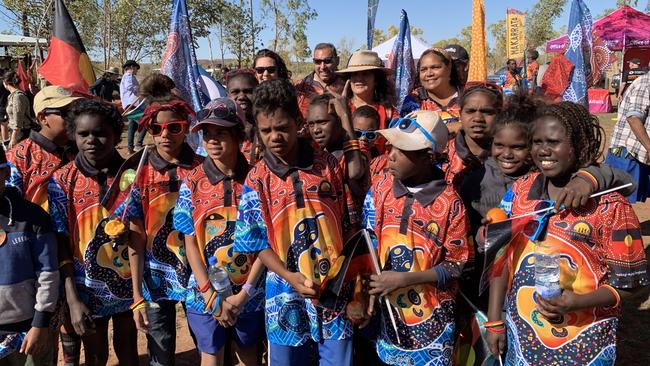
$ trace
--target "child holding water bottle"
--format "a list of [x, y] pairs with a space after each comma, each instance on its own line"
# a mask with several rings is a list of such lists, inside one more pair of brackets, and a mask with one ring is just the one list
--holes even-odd
[[193, 272], [189, 280], [187, 302], [187, 317], [189, 325], [196, 336], [202, 366], [224, 365], [224, 347], [229, 341], [232, 346], [232, 361], [238, 360], [239, 365], [259, 365], [257, 346], [264, 333], [263, 290], [256, 287], [264, 266], [250, 254], [241, 254], [233, 251], [235, 228], [243, 184], [250, 167], [245, 156], [240, 152], [239, 145], [244, 139], [244, 113], [234, 101], [227, 98], [219, 98], [210, 102], [198, 115], [199, 123], [193, 127], [193, 132], [203, 131], [203, 144], [208, 156], [202, 163], [190, 171], [181, 183], [177, 202], [174, 212], [174, 228], [183, 233], [188, 262]]
[[[618, 193], [614, 192], [590, 199], [581, 209], [566, 208], [551, 216], [537, 243], [530, 242], [512, 250], [508, 265], [497, 280], [508, 281], [507, 294], [490, 291], [491, 305], [486, 325], [491, 352], [497, 354], [503, 352], [507, 333], [507, 352], [504, 364], [566, 364], [566, 360], [571, 360], [571, 364], [585, 364], [614, 365], [616, 354], [616, 329], [622, 300], [635, 290], [649, 284], [639, 222], [630, 204]], [[556, 200], [575, 172], [596, 162], [600, 155], [604, 133], [598, 122], [584, 107], [570, 102], [563, 102], [546, 107], [539, 118], [533, 123], [531, 156], [539, 170], [519, 179], [513, 186], [512, 216], [517, 216], [537, 210], [548, 200]], [[493, 305], [503, 303], [491, 297], [505, 297], [505, 319], [501, 319], [501, 310]]]

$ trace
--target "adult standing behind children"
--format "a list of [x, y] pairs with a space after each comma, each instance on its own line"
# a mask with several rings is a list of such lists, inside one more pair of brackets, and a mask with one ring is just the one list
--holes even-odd
[[4, 150], [0, 149], [0, 265], [3, 269], [0, 273], [0, 366], [27, 365], [43, 366], [50, 365], [52, 348], [49, 344], [49, 323], [55, 309], [59, 292], [59, 273], [57, 263], [57, 242], [48, 216], [44, 210], [36, 205], [23, 199], [17, 191], [10, 187], [5, 188], [5, 180], [9, 177], [10, 171], [5, 157]]
[[[139, 90], [139, 83], [136, 76], [141, 66], [134, 60], [127, 60], [123, 66], [123, 74], [119, 89], [120, 89], [120, 99], [124, 110], [135, 107], [133, 104], [138, 102]], [[133, 153], [135, 147], [141, 148], [146, 131], [142, 129], [139, 133], [137, 139], [137, 145], [134, 145], [134, 139], [138, 125], [137, 120], [130, 120], [128, 126], [127, 143], [129, 155]]]
[[289, 80], [291, 80], [291, 71], [289, 71], [282, 57], [273, 51], [266, 49], [261, 49], [256, 55], [253, 62], [253, 68], [255, 71], [258, 82], [261, 83], [264, 81], [279, 78]]
[[336, 72], [338, 68], [340, 60], [334, 45], [330, 43], [320, 43], [315, 46], [313, 57], [314, 68], [313, 72], [308, 75], [295, 85], [298, 96], [298, 101], [303, 117], [306, 118], [308, 105], [313, 97], [325, 93], [342, 94], [345, 81]]
[[462, 86], [460, 78], [452, 57], [446, 50], [439, 48], [431, 48], [422, 53], [417, 65], [417, 69], [419, 76], [419, 87], [415, 88], [411, 94], [405, 98], [400, 114], [405, 115], [416, 110], [428, 110], [438, 112], [452, 135], [456, 133], [461, 127], [460, 121], [460, 107], [459, 102]]
[[395, 100], [393, 88], [391, 86], [390, 77], [391, 70], [384, 67], [383, 63], [376, 52], [364, 50], [353, 53], [346, 69], [341, 70], [337, 72], [342, 76], [344, 80], [350, 80], [350, 88], [347, 90], [343, 90], [343, 94], [348, 100], [348, 105], [352, 113], [359, 107], [365, 105], [369, 105], [376, 109], [380, 116], [380, 128], [385, 128], [390, 120], [398, 115], [395, 105]]
[[8, 126], [11, 131], [8, 148], [11, 148], [29, 136], [33, 121], [30, 110], [30, 102], [27, 94], [18, 88], [20, 81], [18, 74], [14, 71], [7, 71], [3, 77], [3, 85], [10, 93], [8, 97], [6, 110], [8, 118]]

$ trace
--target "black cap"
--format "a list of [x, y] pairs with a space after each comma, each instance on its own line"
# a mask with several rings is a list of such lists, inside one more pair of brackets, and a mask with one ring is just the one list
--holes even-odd
[[139, 69], [140, 67], [140, 65], [134, 60], [128, 60], [124, 63], [123, 68], [124, 69], [125, 69], [129, 67], [135, 67]]
[[455, 44], [451, 44], [444, 47], [443, 47], [451, 56], [454, 61], [458, 60], [465, 61], [469, 61], [469, 55], [466, 49], [463, 47], [459, 45]]

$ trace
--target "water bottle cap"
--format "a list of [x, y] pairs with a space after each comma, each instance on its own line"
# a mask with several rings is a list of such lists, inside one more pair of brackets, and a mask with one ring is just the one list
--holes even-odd
[[213, 256], [211, 256], [208, 260], [208, 264], [211, 265], [211, 266], [216, 264], [217, 263], [217, 259]]

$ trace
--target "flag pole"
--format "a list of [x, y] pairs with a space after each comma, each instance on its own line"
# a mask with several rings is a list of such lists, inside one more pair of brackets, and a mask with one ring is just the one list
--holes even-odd
[[[589, 198], [594, 198], [613, 192], [629, 187], [633, 185], [633, 183], [629, 183], [616, 187], [600, 192], [590, 195]], [[555, 210], [554, 206], [547, 208], [538, 210], [528, 213], [512, 217], [507, 220], [511, 220], [524, 217], [531, 216], [550, 211]]]

